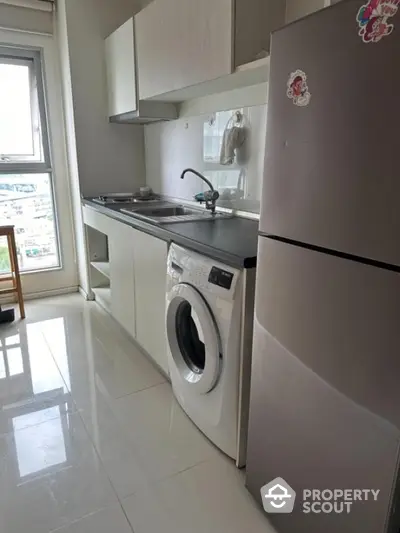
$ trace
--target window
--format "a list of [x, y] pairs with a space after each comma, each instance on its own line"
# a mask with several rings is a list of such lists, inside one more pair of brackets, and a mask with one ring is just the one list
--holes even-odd
[[[38, 51], [4, 47], [0, 47], [0, 225], [15, 225], [17, 249], [21, 271], [32, 271], [60, 267], [60, 258], [56, 224], [52, 182], [53, 176], [49, 145], [41, 55]], [[6, 244], [4, 240], [0, 245], [0, 272], [9, 271], [9, 264]]]
[[238, 110], [234, 110], [217, 112], [206, 121], [204, 122], [203, 137], [203, 158], [205, 163], [212, 164], [220, 166], [220, 156], [224, 133], [228, 123], [234, 124], [235, 113], [239, 110], [242, 115], [245, 110], [242, 109]]
[[239, 112], [241, 116], [247, 118], [245, 108], [214, 113], [214, 115], [204, 122], [203, 133], [203, 173], [220, 193], [219, 206], [231, 208], [235, 206], [235, 202], [240, 201], [248, 195], [246, 175], [248, 162], [243, 156], [247, 145], [243, 144], [244, 150], [241, 151], [241, 157], [238, 157], [238, 151], [236, 150], [233, 164], [225, 166], [220, 163], [220, 155], [226, 128], [236, 124], [236, 113]]

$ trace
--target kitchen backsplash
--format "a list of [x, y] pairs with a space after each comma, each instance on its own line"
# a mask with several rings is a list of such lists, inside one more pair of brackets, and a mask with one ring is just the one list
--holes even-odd
[[[154, 124], [145, 126], [146, 167], [147, 183], [157, 193], [182, 199], [193, 200], [194, 195], [207, 189], [206, 185], [194, 175], [187, 174], [185, 180], [180, 180], [181, 173], [186, 167], [191, 167], [203, 173], [213, 184], [220, 194], [218, 205], [244, 211], [259, 213], [265, 149], [266, 119], [266, 105], [262, 105], [217, 112], [205, 115], [180, 119], [175, 121]], [[223, 143], [225, 147], [225, 161], [230, 161], [232, 155], [232, 147], [236, 147], [232, 164], [221, 165], [221, 150]]]

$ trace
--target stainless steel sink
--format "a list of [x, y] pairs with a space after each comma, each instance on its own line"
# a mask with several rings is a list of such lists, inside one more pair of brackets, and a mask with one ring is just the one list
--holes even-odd
[[224, 218], [229, 218], [232, 216], [222, 213], [215, 213], [214, 215], [209, 211], [189, 208], [182, 205], [166, 204], [161, 204], [157, 206], [145, 207], [130, 207], [121, 209], [122, 213], [158, 224], [166, 224], [182, 222], [203, 221], [207, 221]]
[[177, 216], [197, 214], [200, 212], [192, 209], [177, 205], [179, 206], [162, 207], [154, 208], [153, 207], [147, 208], [143, 208], [135, 210], [133, 214], [137, 214], [142, 215], [149, 217], [164, 217]]

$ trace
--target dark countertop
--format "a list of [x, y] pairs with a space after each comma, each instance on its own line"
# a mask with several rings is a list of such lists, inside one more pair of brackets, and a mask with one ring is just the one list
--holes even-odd
[[144, 221], [120, 212], [121, 207], [117, 205], [103, 206], [85, 198], [82, 204], [97, 211], [161, 239], [172, 242], [237, 268], [252, 268], [256, 267], [258, 234], [258, 221], [239, 217], [230, 218], [211, 221], [200, 221], [164, 224], [161, 225]]

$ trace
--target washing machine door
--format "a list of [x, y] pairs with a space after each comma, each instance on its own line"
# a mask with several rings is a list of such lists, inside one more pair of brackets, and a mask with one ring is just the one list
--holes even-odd
[[181, 377], [192, 389], [200, 394], [205, 394], [211, 391], [217, 383], [221, 368], [221, 345], [217, 325], [206, 301], [196, 289], [190, 285], [182, 283], [174, 286], [169, 295], [169, 303], [166, 316], [166, 324], [167, 334], [172, 360]]

